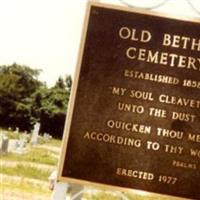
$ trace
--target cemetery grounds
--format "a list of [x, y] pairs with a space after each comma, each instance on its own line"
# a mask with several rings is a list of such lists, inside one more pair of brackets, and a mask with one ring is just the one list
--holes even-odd
[[[50, 199], [51, 192], [52, 192], [49, 188], [49, 183], [48, 178], [57, 165], [60, 151], [61, 141], [48, 137], [43, 137], [39, 136], [38, 144], [32, 145], [29, 143], [30, 139], [30, 134], [15, 132], [14, 131], [0, 130], [0, 144], [1, 150], [0, 155], [1, 159], [0, 164], [0, 200], [45, 200]], [[7, 137], [9, 141], [6, 149], [2, 149], [2, 142], [3, 138]]]
[[[34, 145], [30, 144], [31, 134], [23, 133], [16, 131], [11, 131], [0, 129], [0, 196], [0, 200], [50, 200], [52, 192], [49, 187], [50, 186], [48, 178], [51, 174], [57, 167], [58, 162], [61, 149], [61, 140], [57, 140], [50, 137], [49, 135], [39, 136], [38, 142]], [[137, 193], [130, 192], [126, 193], [122, 193], [118, 191], [109, 191], [107, 190], [91, 187], [84, 188], [82, 200], [168, 200], [169, 197], [165, 197], [158, 195], [154, 195], [143, 192]], [[8, 138], [8, 144], [7, 149], [2, 149], [2, 143], [4, 137]], [[178, 200], [179, 198], [170, 198], [172, 200]], [[9, 143], [12, 144], [9, 147]]]

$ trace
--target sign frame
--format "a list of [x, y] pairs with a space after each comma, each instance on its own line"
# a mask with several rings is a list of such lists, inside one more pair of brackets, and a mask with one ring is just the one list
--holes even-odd
[[[200, 23], [200, 19], [190, 17], [180, 16], [170, 14], [166, 14], [150, 11], [148, 11], [141, 9], [130, 8], [114, 5], [102, 3], [90, 1], [87, 5], [86, 13], [83, 28], [80, 47], [79, 52], [77, 64], [74, 81], [73, 82], [72, 91], [70, 97], [69, 105], [65, 124], [64, 133], [62, 144], [62, 148], [61, 155], [59, 163], [58, 176], [57, 180], [61, 182], [69, 182], [79, 184], [87, 185], [91, 185], [91, 184], [98, 187], [107, 187], [107, 188], [112, 190], [129, 191], [145, 191], [143, 190], [133, 189], [105, 184], [76, 179], [74, 178], [70, 178], [62, 176], [63, 172], [64, 164], [66, 158], [67, 148], [72, 119], [76, 96], [77, 91], [81, 68], [84, 51], [84, 46], [85, 46], [88, 27], [89, 20], [89, 16], [91, 9], [92, 5], [97, 7], [115, 9], [115, 10], [124, 11], [132, 13], [144, 14], [146, 15], [162, 17], [169, 19], [175, 19], [183, 21], [193, 22]], [[168, 195], [155, 192], [150, 192], [148, 191], [149, 194], [160, 195], [164, 197], [177, 197], [177, 196]], [[179, 197], [181, 199], [184, 197]]]

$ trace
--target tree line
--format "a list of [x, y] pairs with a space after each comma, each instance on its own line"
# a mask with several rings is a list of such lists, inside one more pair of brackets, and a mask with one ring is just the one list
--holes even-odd
[[60, 138], [62, 137], [63, 130], [66, 114], [70, 93], [72, 82], [71, 76], [67, 76], [64, 78], [60, 77], [52, 88], [48, 88], [46, 84], [38, 80], [38, 77], [41, 71], [36, 69], [33, 69], [27, 66], [21, 65], [15, 63], [11, 65], [6, 65], [0, 66], [0, 126], [6, 128], [10, 127], [10, 128], [14, 129], [18, 127], [20, 131], [26, 131], [30, 132], [36, 122], [40, 122], [41, 125], [40, 132], [44, 133], [48, 133], [55, 137]]

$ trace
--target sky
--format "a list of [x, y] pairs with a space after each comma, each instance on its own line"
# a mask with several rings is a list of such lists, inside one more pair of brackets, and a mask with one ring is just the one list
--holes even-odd
[[[75, 71], [79, 47], [87, 0], [0, 0], [0, 65], [16, 63], [29, 66], [32, 68], [42, 69], [43, 71], [40, 76], [40, 80], [46, 82], [48, 86], [53, 86], [59, 76], [63, 76], [68, 74], [73, 76]], [[177, 15], [183, 15], [195, 17], [200, 19], [200, 15], [195, 12], [189, 5], [186, 0], [167, 0], [167, 2], [162, 6], [156, 9], [154, 11], [169, 13], [173, 13]], [[166, 0], [122, 0], [133, 4], [139, 6], [147, 5], [146, 2], [150, 2], [151, 6], [155, 2], [162, 2]], [[99, 2], [106, 3], [110, 3], [125, 6], [120, 0], [98, 0]], [[200, 0], [191, 0], [196, 7], [200, 8]]]

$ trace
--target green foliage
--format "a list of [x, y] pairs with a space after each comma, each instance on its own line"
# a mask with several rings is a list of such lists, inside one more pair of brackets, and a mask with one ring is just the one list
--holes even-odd
[[18, 99], [22, 99], [28, 96], [35, 91], [37, 87], [41, 84], [37, 79], [38, 76], [40, 71], [38, 70], [34, 70], [26, 66], [18, 65], [15, 62], [13, 65], [7, 66], [1, 66], [0, 69], [0, 92], [16, 100]]
[[42, 82], [38, 81], [38, 76], [41, 70], [31, 69], [30, 67], [21, 65], [14, 63], [13, 65], [5, 66], [0, 66], [0, 127], [11, 127], [15, 128], [18, 127], [22, 130], [32, 131], [31, 130], [35, 122], [41, 122], [41, 132], [47, 132], [51, 134], [56, 137], [61, 138], [62, 136], [63, 129], [71, 87], [72, 81], [70, 76], [68, 76], [64, 79], [60, 77], [53, 88], [49, 88]]
[[34, 101], [33, 104], [34, 109], [35, 109], [39, 112], [40, 116], [42, 113], [47, 114], [50, 116], [48, 117], [53, 117], [54, 114], [59, 113], [65, 113], [67, 108], [67, 104], [69, 99], [69, 93], [67, 93], [64, 89], [58, 88], [49, 88], [51, 89], [46, 88], [42, 87], [44, 88], [39, 88], [32, 96]]
[[34, 93], [41, 84], [37, 79], [39, 72], [38, 70], [34, 70], [26, 66], [19, 65], [15, 64], [8, 66], [0, 66], [0, 126], [9, 126], [14, 127], [18, 126], [22, 129], [28, 129], [31, 125], [31, 112], [30, 107], [26, 99], [33, 93]]
[[50, 88], [42, 87], [40, 88], [33, 94], [32, 113], [35, 118], [36, 119], [40, 121], [42, 125], [41, 128], [41, 132], [45, 132], [50, 133], [55, 137], [57, 137], [61, 138], [62, 136], [65, 118], [66, 118], [67, 107], [69, 99], [70, 92], [68, 90], [57, 84], [55, 87]]

